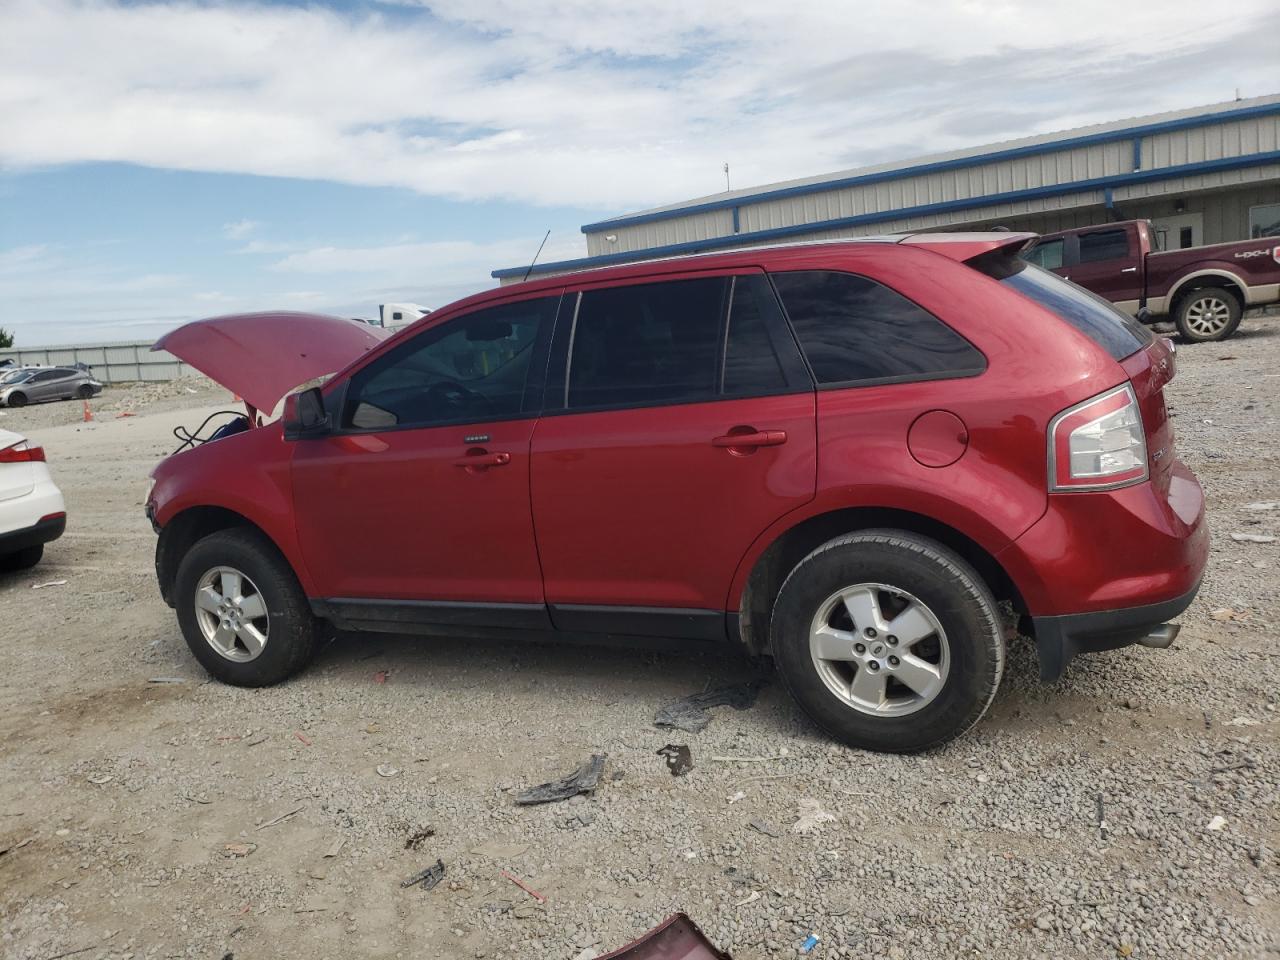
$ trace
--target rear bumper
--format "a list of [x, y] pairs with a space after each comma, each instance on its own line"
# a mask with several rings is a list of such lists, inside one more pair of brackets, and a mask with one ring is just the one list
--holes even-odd
[[1075, 653], [1111, 649], [1142, 641], [1152, 629], [1185, 610], [1197, 592], [1208, 559], [1209, 543], [1202, 490], [1193, 474], [1177, 460], [1169, 469], [1151, 481], [1111, 491], [1050, 495], [1045, 515], [996, 557], [1018, 588], [1036, 633], [1043, 680], [1056, 680]]
[[1167, 632], [1158, 630], [1189, 606], [1199, 590], [1199, 581], [1189, 591], [1175, 598], [1157, 603], [1105, 611], [1032, 618], [1040, 665], [1041, 681], [1053, 682], [1060, 678], [1071, 659], [1078, 654], [1110, 650], [1137, 643], [1155, 646], [1167, 646], [1176, 634], [1176, 627]]
[[0, 555], [10, 554], [55, 540], [64, 534], [66, 523], [66, 514], [62, 513], [37, 521], [34, 525], [0, 534]]

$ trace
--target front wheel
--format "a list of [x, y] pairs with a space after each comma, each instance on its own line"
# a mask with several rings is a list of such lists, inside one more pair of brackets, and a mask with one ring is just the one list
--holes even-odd
[[772, 650], [782, 681], [809, 716], [829, 734], [851, 746], [886, 752], [913, 752], [937, 746], [963, 734], [979, 720], [993, 699], [1003, 672], [1005, 650], [996, 603], [985, 583], [966, 561], [938, 542], [900, 530], [871, 530], [836, 538], [816, 550], [798, 564], [783, 584], [774, 609], [771, 631]]
[[9, 407], [22, 407], [26, 405], [28, 401], [27, 397], [24, 393], [18, 392], [10, 393], [6, 402]]
[[317, 627], [305, 596], [290, 566], [272, 543], [256, 530], [238, 528], [216, 532], [198, 541], [180, 562], [173, 589], [179, 623], [190, 651], [211, 675], [226, 683], [250, 688], [276, 684], [297, 672], [310, 660], [317, 646]]
[[1232, 293], [1217, 286], [1194, 291], [1182, 298], [1178, 307], [1175, 320], [1178, 331], [1183, 338], [1192, 342], [1205, 342], [1222, 340], [1232, 335], [1238, 327], [1242, 316], [1242, 308], [1239, 299]]
[[87, 384], [83, 384], [76, 390], [76, 397], [80, 399], [85, 400], [92, 398], [94, 394], [93, 388]]

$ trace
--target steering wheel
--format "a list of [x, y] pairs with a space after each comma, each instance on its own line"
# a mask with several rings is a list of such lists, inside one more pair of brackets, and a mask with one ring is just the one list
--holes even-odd
[[426, 391], [427, 398], [432, 401], [432, 405], [439, 404], [446, 409], [459, 413], [469, 413], [475, 411], [478, 406], [481, 412], [488, 413], [492, 412], [492, 405], [489, 399], [483, 395], [467, 388], [456, 381], [444, 380], [432, 384]]

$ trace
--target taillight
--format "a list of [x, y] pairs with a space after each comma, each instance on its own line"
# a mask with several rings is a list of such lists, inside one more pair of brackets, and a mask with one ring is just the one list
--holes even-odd
[[29, 445], [25, 440], [10, 447], [0, 450], [0, 463], [35, 462], [44, 462], [46, 458], [43, 447]]
[[1280, 263], [1280, 246], [1277, 246], [1272, 249], [1272, 255], [1274, 260], [1278, 263]]
[[1060, 491], [1108, 489], [1142, 481], [1148, 477], [1147, 448], [1140, 410], [1131, 385], [1127, 383], [1059, 413], [1050, 423], [1048, 434], [1049, 481], [1051, 490]]

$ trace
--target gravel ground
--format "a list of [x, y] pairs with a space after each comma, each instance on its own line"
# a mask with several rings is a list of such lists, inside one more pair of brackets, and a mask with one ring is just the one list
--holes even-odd
[[[79, 424], [77, 403], [25, 409], [0, 420], [44, 443], [70, 504], [71, 527], [36, 570], [0, 581], [0, 923], [0, 956], [36, 960], [79, 950], [78, 957], [587, 957], [621, 945], [680, 909], [737, 959], [795, 955], [808, 933], [821, 937], [813, 957], [1260, 957], [1280, 953], [1280, 648], [1276, 648], [1280, 543], [1236, 542], [1231, 533], [1280, 535], [1280, 511], [1247, 508], [1280, 499], [1280, 321], [1252, 321], [1230, 342], [1182, 348], [1170, 396], [1180, 452], [1207, 488], [1214, 547], [1207, 579], [1172, 650], [1131, 648], [1076, 661], [1060, 684], [1039, 686], [1029, 646], [1015, 642], [1003, 688], [986, 720], [960, 742], [921, 757], [889, 757], [837, 748], [811, 727], [775, 683], [749, 711], [718, 708], [708, 729], [694, 735], [651, 726], [660, 704], [753, 675], [737, 657], [372, 636], [337, 638], [301, 678], [271, 690], [239, 690], [206, 682], [154, 588], [151, 532], [141, 512], [146, 469], [172, 447], [172, 426], [195, 423], [222, 398], [209, 388], [164, 387], [164, 396], [111, 390], [94, 425]], [[514, 792], [571, 771], [596, 751], [609, 756], [594, 796], [537, 807], [516, 807]], [[448, 871], [435, 890], [401, 889], [400, 881], [442, 858]], [[669, 742], [690, 747], [694, 769], [674, 778], [656, 751]], [[801, 833], [793, 828], [813, 800], [832, 817]], [[542, 904], [499, 874], [505, 869], [547, 898]]]

